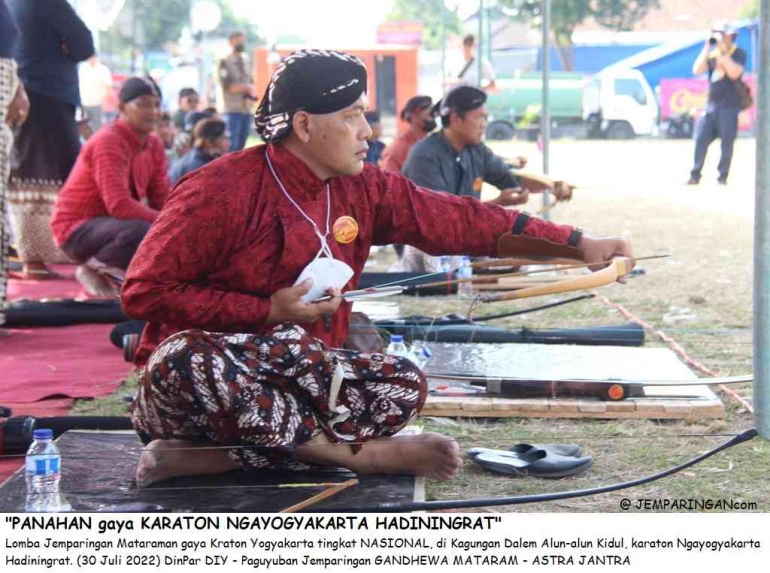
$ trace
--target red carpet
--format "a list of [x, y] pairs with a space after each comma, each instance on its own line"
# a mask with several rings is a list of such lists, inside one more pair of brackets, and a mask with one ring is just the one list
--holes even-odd
[[65, 278], [61, 279], [42, 280], [22, 280], [13, 278], [13, 273], [8, 285], [8, 301], [23, 299], [38, 300], [48, 298], [84, 299], [91, 298], [75, 279], [75, 265], [52, 265], [50, 268]]
[[108, 337], [113, 325], [78, 325], [58, 328], [53, 327], [32, 329], [11, 329], [11, 336], [0, 339], [0, 370], [2, 377], [0, 384], [0, 404], [11, 402], [29, 403], [51, 397], [90, 398], [107, 395], [115, 391], [132, 370], [132, 366], [124, 361], [122, 352], [111, 344]]
[[[72, 399], [56, 399], [54, 400], [47, 400], [30, 404], [20, 404], [16, 403], [0, 402], [3, 405], [12, 408], [14, 417], [26, 415], [38, 417], [46, 417], [67, 415], [73, 403]], [[23, 465], [23, 456], [8, 458], [0, 458], [0, 485], [14, 473], [17, 469]]]
[[[108, 337], [113, 325], [79, 325], [59, 328], [11, 329], [10, 336], [0, 338], [0, 405], [12, 407], [14, 416], [29, 415], [41, 417], [67, 415], [75, 398], [92, 398], [112, 394], [132, 370], [132, 366], [123, 360], [123, 353], [111, 344]], [[74, 277], [75, 265], [56, 265], [52, 268], [65, 278], [45, 281], [10, 279], [8, 287], [8, 300], [24, 299], [37, 300], [49, 298], [89, 298]], [[23, 458], [0, 459], [0, 484], [23, 464]]]

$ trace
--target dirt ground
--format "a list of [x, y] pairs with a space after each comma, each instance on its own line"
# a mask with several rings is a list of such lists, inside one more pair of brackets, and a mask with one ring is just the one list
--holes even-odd
[[[628, 236], [637, 255], [672, 253], [672, 258], [645, 263], [646, 274], [625, 285], [604, 287], [601, 293], [676, 339], [690, 356], [721, 375], [745, 374], [752, 371], [752, 247], [755, 145], [752, 138], [737, 141], [729, 186], [717, 186], [718, 143], [712, 146], [700, 187], [685, 187], [692, 161], [692, 143], [686, 140], [586, 141], [556, 141], [551, 148], [551, 173], [580, 185], [571, 203], [558, 205], [551, 213], [555, 221], [579, 225], [592, 234]], [[753, 425], [752, 417], [728, 396], [722, 396], [727, 410], [726, 419], [703, 422], [509, 419], [505, 421], [422, 419], [426, 429], [454, 435], [463, 449], [472, 446], [503, 447], [519, 442], [579, 443], [594, 459], [594, 467], [582, 476], [551, 481], [496, 476], [468, 463], [451, 482], [427, 482], [429, 499], [453, 499], [539, 493], [593, 487], [641, 477], [670, 467], [695, 456]], [[770, 511], [770, 443], [756, 439], [662, 481], [623, 492], [542, 504], [502, 507], [495, 511], [603, 512], [620, 511], [619, 500], [688, 498], [756, 502], [758, 511]], [[612, 324], [622, 321], [617, 313], [595, 299], [506, 321], [509, 326], [547, 327]], [[401, 312], [439, 313], [463, 311], [449, 299], [403, 300]], [[533, 143], [492, 143], [500, 155], [528, 155], [533, 171], [540, 167], [540, 154]], [[81, 404], [80, 412], [104, 412], [122, 408], [116, 400]], [[526, 210], [538, 212], [540, 197], [534, 196]], [[652, 333], [648, 333], [648, 346], [663, 346]], [[751, 398], [751, 384], [737, 389], [741, 395]]]

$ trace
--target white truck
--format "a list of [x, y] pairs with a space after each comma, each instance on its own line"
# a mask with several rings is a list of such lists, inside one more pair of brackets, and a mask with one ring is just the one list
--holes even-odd
[[[557, 127], [564, 133], [614, 139], [626, 139], [641, 135], [653, 135], [658, 117], [658, 109], [654, 94], [643, 75], [637, 69], [619, 68], [608, 68], [593, 76], [570, 72], [556, 72], [551, 76], [549, 84], [549, 96], [552, 127]], [[497, 90], [489, 94], [487, 105], [490, 117], [487, 132], [487, 139], [511, 139], [517, 130], [520, 136], [536, 139], [539, 129], [539, 120], [542, 98], [542, 77], [539, 73], [527, 72], [510, 79], [497, 80]]]
[[583, 89], [583, 120], [588, 124], [589, 136], [613, 139], [629, 139], [639, 135], [650, 135], [654, 133], [658, 122], [658, 107], [654, 93], [640, 71], [634, 69], [610, 67], [587, 79]]

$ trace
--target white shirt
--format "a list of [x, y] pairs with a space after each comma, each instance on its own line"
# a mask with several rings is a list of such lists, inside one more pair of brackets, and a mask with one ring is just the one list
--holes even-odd
[[83, 62], [79, 67], [79, 79], [81, 102], [84, 107], [101, 107], [108, 96], [113, 85], [112, 75], [107, 67], [103, 63], [98, 63], [94, 66], [87, 62]]
[[463, 59], [458, 65], [453, 74], [454, 78], [458, 79], [458, 83], [478, 87], [483, 87], [496, 81], [495, 73], [490, 61], [486, 58], [481, 58], [482, 70], [482, 77], [483, 81], [480, 84], [478, 74], [479, 62], [476, 56], [472, 62], [460, 79], [459, 74], [465, 68], [468, 62]]

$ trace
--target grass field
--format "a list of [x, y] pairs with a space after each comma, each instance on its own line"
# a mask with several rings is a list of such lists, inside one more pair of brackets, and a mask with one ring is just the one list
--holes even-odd
[[[674, 257], [645, 264], [646, 274], [625, 286], [615, 285], [602, 289], [604, 295], [675, 338], [695, 360], [722, 375], [746, 374], [752, 370], [752, 247], [755, 141], [743, 138], [737, 142], [729, 186], [716, 185], [718, 144], [713, 145], [700, 187], [685, 187], [692, 159], [691, 141], [643, 140], [624, 142], [598, 141], [560, 141], [551, 145], [551, 173], [579, 184], [572, 203], [558, 205], [551, 213], [555, 221], [579, 225], [592, 234], [622, 235], [632, 240], [636, 255], [671, 253]], [[595, 466], [582, 477], [551, 481], [497, 477], [468, 464], [450, 483], [429, 482], [427, 492], [432, 500], [524, 494], [592, 487], [644, 476], [680, 463], [727, 439], [723, 436], [700, 436], [738, 432], [752, 426], [752, 416], [725, 396], [726, 419], [701, 423], [675, 422], [511, 419], [506, 421], [422, 420], [427, 429], [453, 435], [463, 448], [476, 446], [503, 447], [519, 442], [577, 442], [595, 459]], [[620, 498], [689, 498], [757, 502], [759, 511], [770, 511], [770, 444], [756, 439], [665, 480], [626, 492], [538, 505], [503, 508], [513, 511], [618, 511]], [[594, 300], [505, 321], [512, 326], [546, 327], [611, 324], [622, 321], [617, 312]], [[426, 314], [461, 311], [453, 301], [443, 299], [403, 301], [401, 312]], [[535, 145], [513, 142], [492, 144], [500, 154], [529, 156], [534, 171], [540, 166]], [[80, 403], [78, 412], [125, 412], [118, 396], [108, 400]], [[537, 212], [539, 197], [533, 196], [527, 210]], [[648, 332], [648, 346], [664, 345]], [[739, 394], [751, 397], [751, 386], [738, 387]], [[130, 392], [130, 382], [118, 394]]]

